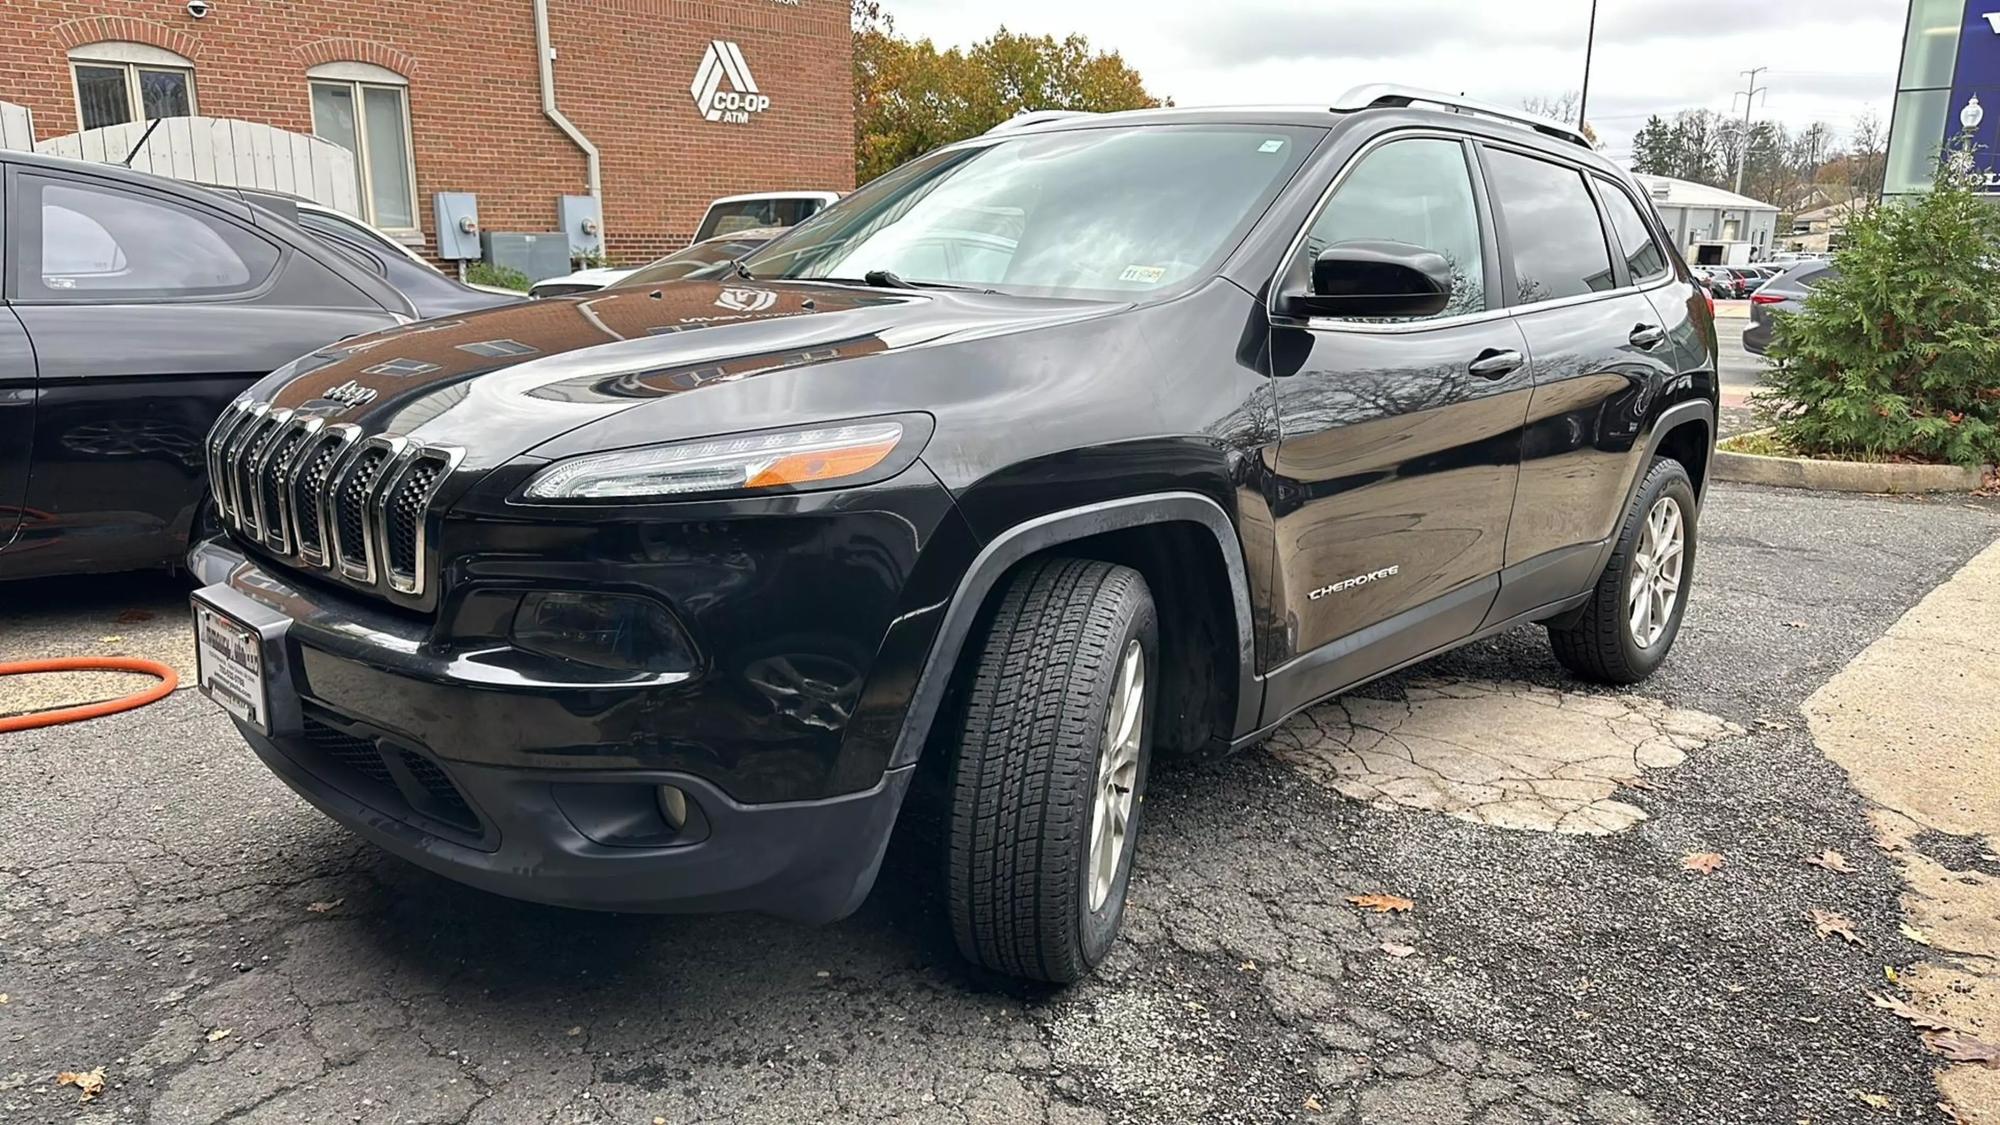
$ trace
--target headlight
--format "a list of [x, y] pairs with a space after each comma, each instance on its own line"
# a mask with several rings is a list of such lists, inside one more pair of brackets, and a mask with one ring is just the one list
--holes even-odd
[[645, 499], [706, 493], [826, 487], [855, 479], [884, 464], [903, 442], [905, 427], [901, 422], [884, 420], [700, 440], [580, 456], [557, 463], [538, 474], [520, 495], [530, 501]]

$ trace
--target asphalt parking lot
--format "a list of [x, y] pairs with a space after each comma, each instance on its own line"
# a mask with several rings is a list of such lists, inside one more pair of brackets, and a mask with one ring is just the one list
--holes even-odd
[[[1816, 747], [1800, 706], [1931, 590], [2000, 536], [2000, 503], [1819, 495], [1720, 485], [1706, 504], [1694, 599], [1672, 659], [1634, 691], [1588, 690], [1564, 677], [1537, 629], [1506, 634], [1317, 707], [1254, 752], [1157, 770], [1123, 939], [1098, 977], [1064, 991], [1027, 988], [967, 970], [942, 923], [934, 858], [919, 834], [900, 836], [876, 891], [853, 919], [817, 930], [756, 917], [613, 917], [531, 906], [473, 892], [376, 853], [318, 815], [262, 769], [212, 704], [189, 689], [132, 714], [0, 739], [0, 1120], [28, 1122], [1282, 1121], [1376, 1123], [1936, 1121], [1935, 1056], [1866, 996], [1928, 952], [1902, 931], [1902, 883], [1847, 775]], [[23, 584], [0, 591], [0, 658], [112, 650], [186, 663], [185, 587], [170, 577]], [[1916, 845], [1953, 870], [1982, 863], [1976, 841], [1921, 836]], [[55, 1076], [103, 1068], [103, 1091], [88, 1099]], [[1858, 944], [1815, 931], [1814, 910], [1841, 914]], [[1373, 913], [1350, 898], [1407, 898], [1408, 909]], [[1830, 849], [1846, 857], [1845, 873], [1801, 862]], [[1685, 865], [1706, 852], [1725, 859], [1708, 875]], [[116, 689], [71, 680], [70, 694]]]

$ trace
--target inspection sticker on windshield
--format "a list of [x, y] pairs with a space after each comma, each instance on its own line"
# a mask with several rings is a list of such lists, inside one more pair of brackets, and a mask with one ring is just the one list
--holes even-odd
[[1130, 265], [1123, 270], [1118, 280], [1128, 282], [1156, 283], [1164, 277], [1166, 271], [1165, 267]]
[[194, 604], [196, 630], [197, 680], [200, 690], [234, 716], [267, 733], [269, 729], [259, 636], [256, 632], [197, 600]]
[[1281, 139], [1271, 139], [1263, 141], [1258, 150], [1261, 153], [1273, 153], [1281, 151], [1285, 145], [1285, 141]]

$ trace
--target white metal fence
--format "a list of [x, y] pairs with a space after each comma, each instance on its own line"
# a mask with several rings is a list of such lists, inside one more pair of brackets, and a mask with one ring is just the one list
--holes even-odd
[[169, 118], [155, 122], [132, 122], [40, 140], [32, 146], [37, 152], [103, 163], [124, 163], [131, 154], [129, 167], [196, 183], [264, 189], [294, 194], [351, 215], [360, 215], [358, 184], [353, 154], [335, 143], [246, 120], [195, 116]]

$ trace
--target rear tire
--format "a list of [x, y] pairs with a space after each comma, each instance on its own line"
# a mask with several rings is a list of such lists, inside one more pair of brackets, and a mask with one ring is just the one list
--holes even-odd
[[1621, 525], [1618, 542], [1588, 602], [1568, 627], [1547, 627], [1555, 658], [1575, 675], [1600, 683], [1626, 685], [1645, 680], [1664, 660], [1678, 633], [1690, 593], [1696, 555], [1698, 506], [1686, 468], [1672, 459], [1655, 457]]
[[968, 959], [1000, 973], [1057, 983], [1077, 981], [1108, 954], [1122, 915], [1142, 811], [1153, 733], [1153, 685], [1159, 684], [1157, 615], [1144, 578], [1132, 569], [1098, 561], [1059, 558], [1030, 562], [1008, 580], [983, 642], [971, 656], [964, 709], [950, 761], [947, 881], [952, 927], [959, 949]]

